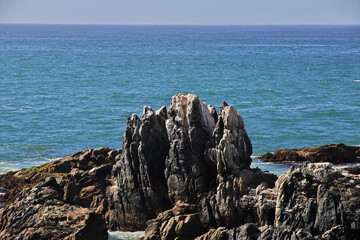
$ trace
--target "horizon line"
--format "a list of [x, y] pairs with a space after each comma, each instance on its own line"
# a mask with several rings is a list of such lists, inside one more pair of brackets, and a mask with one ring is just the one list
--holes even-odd
[[0, 25], [78, 25], [76, 26], [82, 25], [87, 26], [85, 25], [92, 26], [356, 26], [360, 25], [360, 23], [313, 23], [309, 24], [307, 23], [285, 24], [265, 24], [267, 23], [261, 24], [171, 24], [141, 23], [142, 24], [134, 23], [102, 23], [6, 23], [0, 22]]

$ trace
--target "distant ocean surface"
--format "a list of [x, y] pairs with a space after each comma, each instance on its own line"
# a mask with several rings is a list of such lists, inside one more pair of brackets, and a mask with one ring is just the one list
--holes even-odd
[[245, 126], [253, 145], [255, 156], [279, 149], [305, 147], [331, 143], [360, 144], [360, 26], [113, 26], [69, 25], [0, 25], [0, 173], [41, 164], [89, 148], [108, 147], [118, 149], [122, 148], [122, 136], [126, 123], [126, 118], [133, 113], [141, 115], [144, 104], [156, 109], [164, 105], [169, 106], [172, 95], [180, 92], [197, 94], [203, 101], [214, 106], [218, 109], [223, 101], [235, 107], [245, 120]]

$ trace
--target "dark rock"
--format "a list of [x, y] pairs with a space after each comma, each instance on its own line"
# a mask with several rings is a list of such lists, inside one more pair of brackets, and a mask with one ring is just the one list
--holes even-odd
[[165, 160], [168, 154], [169, 148], [169, 143], [165, 125], [167, 115], [166, 108], [164, 107], [155, 112], [149, 107], [144, 107], [142, 119], [139, 119], [135, 114], [128, 120], [124, 135], [123, 150], [122, 154], [114, 168], [113, 173], [115, 180], [112, 187], [108, 189], [108, 197], [111, 207], [114, 211], [109, 214], [109, 221], [113, 222], [114, 227], [118, 223], [117, 229], [123, 229], [132, 230], [145, 229], [145, 224], [147, 220], [155, 217], [161, 212], [167, 209], [171, 208], [166, 181], [164, 174], [165, 166]]
[[360, 167], [348, 167], [343, 169], [346, 171], [347, 171], [352, 174], [360, 174]]
[[360, 213], [360, 190], [349, 186], [360, 183], [360, 178], [351, 179], [340, 172], [332, 169], [331, 164], [325, 163], [319, 164], [312, 164], [302, 165], [299, 169], [292, 168], [279, 178], [276, 184], [277, 198], [275, 216], [275, 227], [287, 227], [291, 230], [301, 229], [314, 235], [320, 235], [336, 226], [340, 225], [345, 229], [347, 239], [354, 239], [359, 233], [358, 229]]
[[257, 240], [261, 233], [259, 229], [253, 224], [245, 224], [233, 229], [228, 231], [228, 238], [231, 239], [235, 239], [252, 240]]
[[93, 240], [107, 239], [107, 233], [105, 221], [101, 215], [90, 210], [79, 206], [66, 204], [62, 199], [62, 194], [52, 177], [37, 187], [24, 189], [13, 202], [0, 209], [0, 239], [14, 239], [15, 235], [17, 239], [72, 239], [95, 239]]
[[[135, 115], [128, 119], [127, 125], [124, 135], [123, 152], [113, 170], [114, 184], [106, 190], [111, 210], [107, 214], [107, 220], [113, 228], [132, 230], [144, 228], [147, 220], [156, 217], [160, 212], [170, 208], [179, 200], [191, 203], [206, 201], [211, 204], [207, 218], [215, 224], [218, 219], [213, 217], [217, 201], [200, 200], [204, 197], [206, 198], [209, 192], [216, 192], [218, 182], [224, 182], [220, 188], [224, 194], [226, 182], [234, 182], [234, 189], [238, 185], [244, 188], [240, 191], [236, 188], [237, 196], [241, 196], [248, 186], [255, 187], [265, 180], [274, 185], [275, 178], [262, 179], [265, 175], [257, 171], [249, 170], [251, 159], [252, 148], [241, 117], [234, 108], [223, 105], [221, 114], [218, 118], [215, 108], [206, 105], [195, 95], [176, 94], [173, 98], [168, 110], [164, 107], [155, 112], [150, 107], [145, 107], [141, 120]], [[227, 210], [222, 212], [218, 218], [236, 218], [231, 207]], [[239, 206], [239, 201], [237, 200], [232, 206]], [[236, 174], [235, 178], [230, 174]], [[225, 209], [225, 201], [222, 205]], [[117, 227], [115, 223], [121, 223]]]
[[99, 166], [106, 165], [111, 165], [115, 163], [116, 156], [122, 152], [106, 148], [101, 148], [99, 149], [93, 149], [82, 151], [58, 160], [37, 167], [33, 167], [15, 172], [10, 172], [0, 176], [0, 187], [7, 189], [9, 191], [4, 195], [0, 197], [0, 202], [9, 203], [13, 201], [23, 189], [33, 186], [42, 182], [47, 178], [52, 177], [56, 179], [61, 179], [69, 175], [73, 169], [78, 170], [87, 171]]
[[[277, 179], [276, 175], [256, 169], [250, 169], [252, 149], [251, 142], [244, 127], [244, 121], [236, 110], [224, 102], [218, 115], [214, 107], [205, 105], [196, 95], [176, 94], [168, 110], [164, 106], [155, 112], [149, 107], [145, 107], [141, 119], [134, 114], [127, 122], [122, 151], [103, 148], [86, 150], [44, 165], [0, 175], [0, 187], [10, 191], [0, 198], [6, 205], [0, 209], [0, 239], [75, 239], [107, 239], [106, 227], [111, 230], [146, 230], [146, 235], [141, 239], [222, 239], [292, 239], [360, 239], [360, 179], [355, 169], [333, 170], [330, 163], [305, 164], [297, 168], [293, 167]], [[331, 161], [339, 163], [341, 157], [350, 162], [359, 157], [359, 150], [339, 144], [306, 149], [287, 150], [274, 155], [268, 154], [263, 158], [275, 158], [289, 161]]]
[[178, 94], [173, 96], [171, 104], [168, 111], [169, 118], [166, 122], [166, 128], [170, 144], [170, 149], [166, 161], [165, 178], [166, 176], [170, 200], [173, 204], [179, 200], [190, 202], [196, 201], [198, 194], [209, 190], [214, 178], [209, 164], [206, 160], [204, 154], [207, 144], [212, 139], [212, 133], [215, 127], [215, 120], [213, 116], [210, 112], [206, 104], [201, 101], [196, 95], [188, 94]]
[[32, 167], [0, 176], [0, 185], [10, 190], [1, 198], [6, 204], [0, 211], [0, 239], [11, 239], [15, 236], [19, 239], [107, 239], [107, 231], [103, 214], [109, 211], [105, 195], [114, 162], [120, 152], [106, 148], [82, 151], [59, 160], [37, 167]]
[[259, 157], [262, 161], [271, 162], [284, 162], [288, 161], [297, 162], [330, 162], [334, 164], [351, 163], [360, 163], [360, 146], [349, 146], [339, 143], [341, 144], [332, 144], [315, 147], [298, 149], [284, 150], [278, 150], [273, 154], [267, 153]]

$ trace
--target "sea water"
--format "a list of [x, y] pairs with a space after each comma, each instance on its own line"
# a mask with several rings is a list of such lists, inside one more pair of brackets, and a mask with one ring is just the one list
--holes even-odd
[[[256, 156], [279, 149], [305, 147], [331, 143], [360, 144], [360, 26], [133, 26], [86, 25], [0, 25], [0, 173], [41, 164], [89, 148], [107, 147], [122, 149], [122, 137], [127, 118], [133, 113], [141, 115], [143, 106], [148, 105], [155, 109], [169, 105], [173, 94], [180, 93], [196, 93], [202, 100], [218, 109], [224, 101], [235, 107], [242, 116]], [[264, 164], [255, 160], [252, 165], [281, 174], [289, 166]]]

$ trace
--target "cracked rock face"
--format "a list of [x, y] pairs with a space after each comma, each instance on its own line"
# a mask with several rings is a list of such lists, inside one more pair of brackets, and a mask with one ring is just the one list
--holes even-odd
[[143, 115], [140, 120], [135, 114], [128, 120], [124, 135], [123, 150], [122, 155], [114, 167], [113, 174], [115, 181], [113, 186], [108, 189], [108, 194], [113, 211], [109, 213], [112, 219], [120, 225], [116, 228], [129, 230], [144, 229], [146, 220], [156, 217], [157, 214], [171, 207], [168, 195], [168, 191], [166, 181], [164, 176], [165, 164], [165, 159], [169, 150], [169, 143], [165, 127], [165, 121], [167, 117], [166, 107], [164, 107], [155, 112], [149, 107], [144, 107]]
[[27, 188], [23, 190], [13, 202], [0, 209], [0, 224], [1, 228], [0, 235], [0, 239], [14, 239], [15, 235], [17, 239], [59, 239], [74, 240], [91, 239], [106, 240], [108, 236], [105, 222], [101, 214], [90, 209], [75, 205], [66, 204], [62, 199], [62, 189], [56, 182], [55, 178], [51, 177], [38, 186], [33, 188]]
[[169, 191], [169, 196], [173, 204], [178, 200], [182, 200], [188, 202], [194, 201], [199, 193], [209, 190], [209, 184], [213, 178], [210, 165], [206, 160], [204, 154], [207, 142], [211, 140], [213, 131], [215, 127], [215, 121], [206, 104], [201, 101], [197, 96], [190, 94], [178, 94], [173, 97], [168, 113], [169, 117], [166, 121], [166, 127], [170, 145], [170, 149], [169, 154], [166, 160], [166, 167], [165, 174]]
[[216, 169], [219, 174], [235, 173], [244, 168], [248, 168], [250, 166], [251, 162], [252, 147], [251, 142], [244, 127], [244, 121], [238, 112], [233, 108], [224, 103], [221, 108], [220, 117], [219, 115], [214, 134], [213, 146], [208, 149], [208, 155], [211, 161], [216, 165]]
[[163, 107], [155, 112], [149, 107], [144, 107], [143, 115], [141, 119], [134, 115], [128, 119], [124, 137], [122, 155], [113, 170], [114, 185], [108, 188], [110, 207], [115, 210], [109, 214], [119, 222], [118, 228], [144, 228], [146, 220], [156, 217], [160, 212], [171, 208], [179, 200], [189, 203], [194, 203], [198, 201], [217, 185], [218, 178], [229, 173], [239, 173], [243, 169], [248, 169], [251, 161], [252, 146], [244, 126], [244, 121], [234, 108], [223, 105], [219, 117], [214, 107], [206, 105], [195, 94], [175, 94], [169, 108]]

